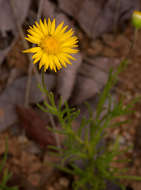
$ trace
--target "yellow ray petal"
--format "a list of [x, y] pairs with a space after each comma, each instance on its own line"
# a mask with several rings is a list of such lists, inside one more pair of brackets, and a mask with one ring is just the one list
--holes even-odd
[[72, 30], [68, 32], [67, 32], [60, 36], [61, 40], [60, 38], [60, 41], [63, 41], [61, 42], [69, 40], [72, 36], [74, 32]]
[[46, 71], [49, 67], [48, 55], [46, 55], [46, 61], [44, 66], [44, 70], [46, 73]]
[[39, 29], [41, 28], [37, 28], [34, 24], [33, 26], [33, 31], [34, 31], [40, 35], [41, 36], [43, 36], [43, 34], [41, 30]]
[[40, 20], [40, 25], [41, 29], [44, 34], [45, 36], [46, 34], [46, 29], [41, 19]]
[[49, 56], [48, 57], [49, 61], [49, 65], [52, 71], [53, 69], [56, 73], [56, 66], [53, 61], [53, 56], [51, 55]]
[[51, 21], [49, 17], [48, 19], [48, 31], [49, 35], [51, 31]]
[[44, 26], [46, 30], [46, 35], [48, 35], [48, 27], [45, 17], [44, 20]]
[[26, 38], [25, 36], [25, 39], [32, 43], [39, 44], [40, 42], [40, 40], [35, 37], [32, 36], [28, 34]]
[[32, 58], [35, 59], [40, 58], [40, 60], [43, 54], [43, 52], [41, 51], [39, 51], [33, 55]]
[[68, 27], [68, 25], [66, 25], [61, 31], [61, 33], [64, 33]]
[[33, 64], [36, 64], [40, 59], [40, 57], [37, 57], [39, 58], [35, 58], [33, 61]]
[[58, 70], [60, 70], [62, 67], [57, 57], [55, 55], [54, 57], [54, 63], [55, 63]]
[[67, 57], [62, 57], [62, 58], [64, 61], [65, 62], [68, 64], [72, 64]]
[[39, 64], [39, 68], [40, 70], [42, 66], [46, 64], [46, 58], [45, 60], [46, 54], [44, 53], [43, 52], [40, 63]]
[[61, 46], [62, 48], [67, 47], [78, 47], [78, 43], [77, 45], [75, 41], [67, 41], [61, 44]]
[[75, 61], [77, 59], [69, 54], [65, 53], [64, 53], [60, 56], [65, 57], [66, 57], [70, 59]]
[[53, 35], [55, 31], [55, 19], [53, 19], [53, 21], [51, 25], [51, 29], [50, 34]]
[[66, 64], [64, 60], [61, 55], [57, 55], [57, 57], [62, 65], [65, 67], [66, 67]]
[[44, 66], [44, 72], [47, 72], [45, 71], [49, 68], [49, 64], [47, 62]]
[[64, 24], [64, 22], [61, 22], [57, 27], [55, 31], [55, 34], [53, 35], [58, 35], [58, 32], [59, 34]]
[[77, 49], [65, 48], [64, 47], [62, 51], [65, 53], [68, 53], [73, 54], [78, 53], [79, 50]]
[[36, 20], [35, 23], [35, 24], [38, 29], [41, 29], [40, 26]]
[[28, 32], [30, 35], [40, 39], [41, 37], [41, 35], [33, 30], [31, 29], [29, 29]]
[[24, 53], [35, 53], [42, 50], [41, 49], [40, 47], [32, 47], [34, 48], [30, 48], [26, 50], [23, 50]]

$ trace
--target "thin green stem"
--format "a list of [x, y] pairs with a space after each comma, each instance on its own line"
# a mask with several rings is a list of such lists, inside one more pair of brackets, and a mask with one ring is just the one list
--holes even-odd
[[[48, 99], [49, 93], [46, 87], [45, 80], [45, 74], [43, 69], [42, 68], [41, 79], [42, 77], [41, 83], [42, 81], [42, 87], [43, 87], [46, 98], [45, 99], [46, 103], [49, 104]], [[56, 139], [57, 146], [61, 152], [61, 147], [60, 140], [57, 134], [55, 133], [54, 132], [55, 141]], [[55, 131], [56, 129], [56, 128], [53, 116], [49, 113], [48, 116], [49, 114], [50, 121], [52, 126]]]
[[117, 178], [122, 179], [129, 179], [139, 181], [141, 181], [141, 177], [139, 176], [126, 176], [122, 175], [124, 176], [116, 176]]

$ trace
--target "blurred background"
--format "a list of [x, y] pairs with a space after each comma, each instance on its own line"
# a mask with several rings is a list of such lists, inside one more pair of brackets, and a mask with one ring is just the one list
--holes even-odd
[[[28, 27], [33, 24], [37, 20], [47, 18], [55, 18], [57, 24], [63, 21], [67, 25], [74, 30], [79, 39], [79, 46], [80, 52], [75, 56], [77, 61], [72, 62], [72, 64], [56, 73], [49, 70], [46, 73], [46, 84], [49, 90], [55, 93], [56, 102], [61, 95], [64, 101], [68, 101], [69, 105], [78, 107], [81, 111], [80, 116], [73, 126], [79, 125], [81, 117], [88, 114], [84, 102], [87, 101], [91, 106], [94, 113], [99, 95], [104, 87], [108, 77], [109, 70], [112, 66], [115, 69], [122, 59], [128, 55], [130, 45], [133, 39], [134, 29], [131, 24], [131, 17], [134, 10], [140, 10], [140, 0], [70, 0], [5, 0], [0, 0], [0, 158], [1, 160], [5, 150], [5, 137], [8, 137], [8, 156], [7, 167], [14, 174], [9, 184], [19, 185], [20, 189], [25, 190], [39, 189], [56, 190], [71, 189], [71, 178], [58, 171], [56, 171], [46, 162], [53, 160], [55, 163], [58, 158], [50, 157], [46, 148], [47, 144], [55, 144], [52, 134], [45, 130], [45, 126], [50, 125], [49, 116], [37, 109], [36, 104], [43, 102], [43, 98], [37, 86], [40, 81], [40, 72], [37, 67], [33, 68], [31, 57], [22, 53], [23, 50], [32, 46], [24, 40]], [[125, 154], [125, 159], [131, 159], [132, 163], [125, 165], [118, 165], [123, 168], [129, 167], [129, 174], [141, 176], [141, 103], [139, 102], [135, 107], [136, 112], [129, 117], [130, 123], [115, 129], [109, 129], [107, 132], [107, 140], [111, 141], [116, 139], [119, 134], [121, 149], [130, 146], [134, 147]], [[136, 39], [136, 43], [129, 59], [130, 63], [124, 72], [120, 74], [118, 83], [112, 91], [113, 99], [119, 99], [121, 95], [125, 97], [125, 105], [130, 102], [133, 98], [141, 94], [141, 31], [139, 31]], [[127, 190], [141, 190], [141, 182], [123, 181], [127, 187]], [[122, 122], [125, 118], [121, 117], [116, 119]]]

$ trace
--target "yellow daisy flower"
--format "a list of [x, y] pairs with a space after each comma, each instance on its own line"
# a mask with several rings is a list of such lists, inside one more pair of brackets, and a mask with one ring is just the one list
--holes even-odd
[[55, 18], [52, 22], [49, 18], [47, 23], [45, 18], [43, 23], [41, 19], [39, 23], [35, 22], [35, 25], [34, 25], [28, 29], [28, 33], [26, 38], [25, 39], [32, 43], [37, 44], [37, 46], [23, 51], [26, 53], [34, 53], [33, 57], [32, 55], [34, 65], [35, 63], [39, 62], [39, 69], [41, 69], [43, 65], [44, 67], [44, 71], [45, 71], [49, 68], [54, 71], [59, 70], [63, 67], [62, 66], [66, 67], [66, 64], [71, 64], [70, 60], [75, 60], [75, 58], [70, 54], [74, 54], [78, 52], [78, 49], [76, 49], [78, 40], [76, 36], [73, 35], [73, 29], [67, 30], [68, 26], [63, 27], [64, 23], [65, 22], [61, 22], [56, 28], [55, 25]]

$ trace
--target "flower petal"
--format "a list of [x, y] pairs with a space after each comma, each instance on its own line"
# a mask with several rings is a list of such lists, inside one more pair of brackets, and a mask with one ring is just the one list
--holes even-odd
[[26, 50], [23, 50], [24, 53], [35, 53], [42, 50], [41, 49], [40, 47], [32, 47], [34, 48], [30, 48]]
[[55, 31], [54, 35], [58, 35], [56, 34], [60, 33], [61, 30], [64, 24], [64, 22], [61, 22], [57, 27]]
[[40, 26], [42, 31], [45, 36], [46, 34], [46, 29], [41, 19], [40, 20]]
[[55, 31], [55, 19], [54, 19], [51, 25], [51, 29], [50, 34], [53, 35]]
[[51, 31], [51, 21], [49, 17], [48, 19], [48, 31], [49, 35]]

